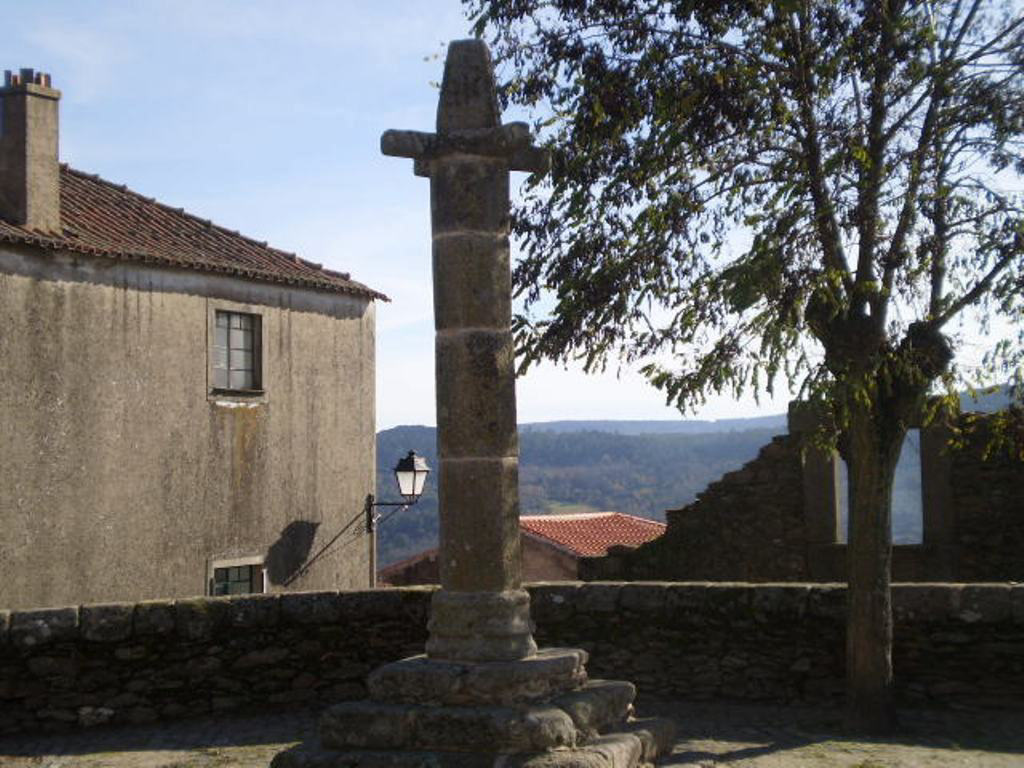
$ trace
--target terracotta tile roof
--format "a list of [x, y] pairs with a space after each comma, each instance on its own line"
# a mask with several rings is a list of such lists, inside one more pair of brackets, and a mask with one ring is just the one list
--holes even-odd
[[0, 221], [0, 241], [29, 244], [57, 250], [65, 250], [127, 260], [135, 260], [200, 271], [226, 273], [265, 282], [282, 283], [333, 292], [353, 294], [373, 299], [387, 300], [386, 296], [350, 278], [349, 274], [337, 272], [221, 227], [177, 208], [170, 207], [118, 185], [63, 165], [60, 172], [61, 213], [63, 232], [59, 235], [44, 234]]
[[[599, 512], [559, 515], [533, 516], [522, 516], [519, 521], [521, 534], [531, 536], [578, 557], [602, 556], [607, 554], [609, 547], [617, 546], [636, 547], [661, 536], [667, 527], [664, 523], [616, 512]], [[431, 548], [381, 568], [377, 573], [379, 584], [388, 585], [394, 580], [404, 583], [401, 577], [403, 572], [425, 561], [436, 560], [439, 552], [438, 548]]]
[[665, 523], [615, 512], [590, 513], [538, 516], [524, 516], [520, 518], [520, 528], [522, 533], [536, 537], [580, 557], [602, 556], [607, 554], [609, 547], [616, 546], [636, 547], [661, 536], [666, 528]]

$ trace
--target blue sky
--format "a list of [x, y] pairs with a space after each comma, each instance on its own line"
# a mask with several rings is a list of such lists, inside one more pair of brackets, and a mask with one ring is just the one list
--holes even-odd
[[[457, 0], [241, 2], [222, 0], [30, 2], [5, 3], [2, 68], [31, 67], [52, 73], [54, 86], [61, 90], [61, 158], [69, 164], [340, 270], [388, 294], [393, 302], [377, 306], [377, 416], [379, 429], [405, 423], [434, 424], [433, 355], [428, 182], [412, 175], [411, 162], [380, 156], [379, 135], [388, 128], [432, 130], [445, 43], [466, 36], [469, 25]], [[666, 419], [679, 417], [635, 372], [591, 376], [546, 365], [517, 382], [520, 421], [575, 418]], [[783, 411], [786, 397], [758, 408], [751, 400], [713, 399], [698, 417], [721, 418]]]

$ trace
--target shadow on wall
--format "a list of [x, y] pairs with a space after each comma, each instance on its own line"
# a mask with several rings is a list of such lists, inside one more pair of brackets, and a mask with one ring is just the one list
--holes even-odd
[[278, 539], [268, 549], [264, 562], [269, 582], [275, 585], [285, 585], [308, 560], [320, 522], [315, 522], [298, 520], [290, 523], [283, 529]]

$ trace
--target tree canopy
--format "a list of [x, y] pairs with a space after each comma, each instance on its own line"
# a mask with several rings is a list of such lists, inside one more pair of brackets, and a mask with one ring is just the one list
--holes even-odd
[[581, 358], [590, 370], [616, 360], [644, 361], [650, 379], [681, 407], [696, 405], [707, 393], [772, 387], [780, 377], [824, 391], [856, 364], [882, 375], [933, 378], [947, 373], [956, 316], [973, 307], [990, 332], [987, 366], [1004, 379], [1020, 369], [1024, 238], [1020, 179], [1024, 169], [1024, 41], [1020, 8], [980, 1], [886, 2], [583, 0], [472, 0], [478, 32], [491, 31], [507, 101], [529, 108], [555, 153], [552, 174], [532, 180], [514, 223], [524, 249], [513, 278], [529, 310], [515, 327], [523, 363]]

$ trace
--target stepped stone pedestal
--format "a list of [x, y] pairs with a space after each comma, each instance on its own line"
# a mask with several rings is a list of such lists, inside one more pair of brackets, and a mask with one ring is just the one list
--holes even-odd
[[344, 702], [327, 709], [320, 720], [320, 746], [301, 745], [276, 756], [272, 768], [419, 768], [429, 766], [460, 768], [511, 766], [527, 768], [628, 768], [650, 764], [672, 748], [673, 726], [665, 720], [632, 718], [633, 684], [621, 681], [587, 680], [585, 650], [549, 648], [517, 661], [470, 662], [450, 661], [417, 656], [383, 666], [369, 675], [369, 700]]
[[432, 598], [426, 654], [383, 666], [369, 675], [369, 699], [336, 704], [321, 716], [321, 745], [297, 747], [275, 756], [272, 768], [407, 768], [432, 767], [627, 768], [649, 764], [670, 748], [673, 735], [670, 722], [633, 719], [634, 685], [626, 682], [587, 679], [585, 651], [577, 649], [536, 649], [527, 592], [522, 589], [518, 515], [518, 459], [508, 231], [510, 170], [547, 171], [547, 154], [532, 146], [528, 127], [523, 123], [501, 124], [490, 54], [481, 40], [463, 40], [449, 45], [435, 132], [387, 131], [381, 139], [383, 153], [415, 159], [415, 173], [431, 178], [439, 473], [441, 589]]

